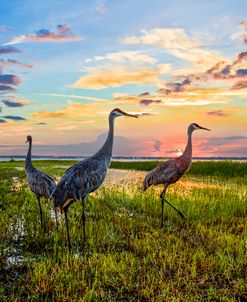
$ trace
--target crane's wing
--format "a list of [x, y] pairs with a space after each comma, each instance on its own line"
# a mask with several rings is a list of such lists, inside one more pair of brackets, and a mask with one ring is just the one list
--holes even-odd
[[56, 186], [56, 184], [53, 178], [47, 174], [41, 171], [42, 175], [43, 173], [42, 177], [47, 185], [47, 190], [49, 190], [48, 192], [49, 196], [48, 194], [49, 197], [54, 190], [55, 190]]
[[44, 174], [44, 176], [47, 180], [48, 181], [53, 182], [51, 183], [55, 183], [55, 180], [50, 176], [44, 172], [40, 171]]
[[35, 193], [36, 196], [42, 196], [48, 198], [56, 187], [56, 184], [52, 177], [51, 177], [47, 174], [34, 167], [33, 167], [31, 171], [27, 171], [27, 176], [29, 184], [31, 191]]
[[[70, 167], [65, 171], [65, 173], [60, 180], [59, 184], [62, 184], [70, 181], [70, 179], [73, 175], [73, 174], [77, 173], [78, 170], [83, 169], [84, 164], [85, 160], [85, 159], [82, 160], [76, 163]], [[85, 166], [86, 168], [86, 165]]]
[[107, 168], [101, 161], [94, 160], [89, 158], [90, 159], [83, 160], [79, 162], [74, 165], [69, 169], [67, 171], [61, 179], [58, 185], [63, 187], [67, 191], [71, 198], [78, 199], [96, 190], [103, 182], [106, 176]]
[[84, 159], [76, 163], [72, 166], [70, 167], [66, 170], [64, 175], [65, 175], [74, 169], [75, 169], [76, 165], [77, 166], [82, 162], [86, 160], [87, 159]]
[[149, 186], [154, 185], [168, 183], [170, 183], [171, 179], [173, 179], [177, 171], [176, 166], [174, 159], [171, 159], [158, 165], [153, 169], [149, 172], [147, 174], [143, 182], [143, 190], [145, 191]]

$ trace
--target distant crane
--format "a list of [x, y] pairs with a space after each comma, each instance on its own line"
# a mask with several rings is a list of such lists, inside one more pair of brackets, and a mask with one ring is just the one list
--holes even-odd
[[163, 217], [164, 207], [164, 201], [168, 204], [174, 209], [175, 209], [182, 219], [186, 220], [183, 214], [165, 199], [166, 191], [169, 185], [177, 182], [183, 175], [188, 169], [192, 160], [192, 134], [194, 130], [199, 130], [201, 129], [209, 131], [211, 130], [203, 127], [202, 127], [195, 123], [191, 123], [188, 128], [188, 140], [187, 145], [182, 155], [176, 158], [171, 159], [165, 162], [161, 163], [147, 174], [143, 182], [143, 190], [145, 190], [152, 185], [156, 185], [163, 184], [164, 188], [160, 196], [161, 200], [162, 211], [161, 222], [161, 227], [163, 227], [163, 223], [164, 219]]
[[[55, 189], [56, 188], [56, 184], [54, 180], [47, 174], [41, 171], [33, 166], [31, 157], [32, 143], [32, 136], [28, 135], [27, 138], [26, 143], [29, 143], [29, 146], [26, 158], [25, 167], [25, 169], [30, 189], [35, 195], [39, 205], [41, 227], [43, 224], [42, 213], [42, 209], [40, 201], [41, 197], [43, 197], [47, 199], [49, 199], [52, 193]], [[56, 209], [54, 209], [55, 211], [56, 225], [58, 228], [58, 222]]]
[[110, 112], [109, 117], [109, 129], [107, 138], [103, 146], [92, 156], [82, 160], [75, 164], [67, 170], [61, 179], [51, 197], [53, 199], [55, 206], [64, 211], [66, 225], [68, 245], [69, 249], [71, 248], [67, 213], [69, 208], [72, 203], [78, 200], [82, 200], [82, 218], [83, 228], [84, 244], [86, 240], [85, 222], [86, 220], [85, 213], [86, 196], [100, 187], [104, 180], [111, 161], [112, 152], [114, 135], [114, 119], [121, 116], [137, 117], [137, 115], [129, 114], [117, 108]]

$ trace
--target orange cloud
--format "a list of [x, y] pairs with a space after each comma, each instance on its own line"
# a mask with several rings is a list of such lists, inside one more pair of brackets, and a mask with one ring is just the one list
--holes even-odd
[[63, 119], [65, 118], [73, 120], [78, 120], [78, 118], [82, 118], [83, 119], [79, 121], [81, 122], [85, 122], [85, 120], [92, 119], [92, 117], [102, 117], [106, 115], [115, 107], [119, 105], [116, 101], [98, 102], [93, 103], [83, 104], [77, 102], [73, 102], [69, 101], [67, 106], [66, 106], [60, 110], [56, 111], [41, 111], [35, 112], [31, 115], [37, 120], [37, 118], [44, 119]]
[[51, 119], [68, 118], [85, 117], [85, 115], [89, 116], [87, 115], [95, 114], [95, 109], [96, 103], [92, 104], [83, 104], [75, 102], [70, 102], [67, 106], [62, 109], [58, 111], [42, 111], [34, 112], [33, 115], [35, 118], [46, 119]]
[[[109, 87], [117, 87], [128, 84], [144, 84], [142, 83], [150, 84], [154, 84], [160, 81], [159, 76], [161, 73], [161, 69], [157, 68], [144, 67], [136, 69], [131, 69], [124, 67], [117, 66], [117, 67], [113, 66], [108, 68], [96, 70], [93, 71], [87, 75], [83, 76], [70, 87], [74, 88], [79, 88], [84, 89], [88, 88], [93, 89], [103, 89]], [[167, 73], [170, 69], [170, 65], [168, 63], [166, 67], [167, 69]], [[162, 73], [166, 72], [164, 66], [162, 66]]]
[[145, 95], [141, 94], [139, 95], [117, 94], [112, 95], [118, 102], [122, 101], [122, 103], [130, 104], [134, 105], [136, 104], [149, 106], [153, 105], [158, 106], [169, 106], [173, 107], [180, 106], [202, 106], [212, 104], [219, 104], [228, 103], [229, 99], [223, 95], [217, 95], [223, 91], [218, 88], [210, 89], [193, 89], [192, 91], [174, 92], [168, 95], [165, 92], [164, 94], [162, 89], [158, 89], [157, 94], [145, 93]]

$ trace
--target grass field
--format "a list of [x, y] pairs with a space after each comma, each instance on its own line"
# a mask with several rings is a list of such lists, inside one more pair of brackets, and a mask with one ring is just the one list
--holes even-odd
[[[160, 229], [160, 217], [161, 207], [159, 197], [160, 187], [151, 188], [143, 194], [141, 190], [141, 183], [146, 170], [150, 170], [157, 162], [113, 162], [104, 185], [96, 192], [90, 195], [86, 207], [86, 224], [88, 240], [85, 248], [81, 243], [82, 234], [81, 219], [81, 203], [77, 202], [69, 210], [71, 237], [73, 247], [71, 253], [67, 249], [64, 216], [60, 216], [60, 230], [56, 231], [50, 202], [43, 201], [45, 228], [40, 227], [38, 204], [28, 187], [22, 162], [1, 162], [0, 170], [0, 301], [242, 301], [247, 301], [247, 288], [246, 284], [247, 266], [246, 254], [247, 248], [246, 234], [247, 194], [247, 163], [227, 162], [195, 162], [188, 173], [176, 184], [168, 188], [167, 199], [185, 214], [187, 223], [182, 221], [175, 211], [167, 205], [165, 209], [166, 219], [164, 228]], [[34, 164], [58, 180], [72, 162], [62, 161], [38, 161]]]

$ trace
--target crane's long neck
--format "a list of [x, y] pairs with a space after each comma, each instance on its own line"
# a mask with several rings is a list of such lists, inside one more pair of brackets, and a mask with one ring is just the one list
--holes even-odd
[[30, 167], [32, 167], [31, 153], [32, 147], [32, 142], [30, 139], [29, 143], [28, 152], [27, 151], [26, 161], [25, 165], [26, 169]]
[[191, 160], [192, 156], [192, 132], [193, 132], [189, 127], [188, 132], [188, 138], [186, 147], [184, 151], [183, 156]]
[[101, 148], [96, 154], [102, 158], [104, 157], [106, 161], [107, 164], [109, 164], [111, 159], [112, 153], [113, 144], [114, 134], [114, 119], [110, 114], [109, 119], [109, 129], [107, 138], [104, 144]]

